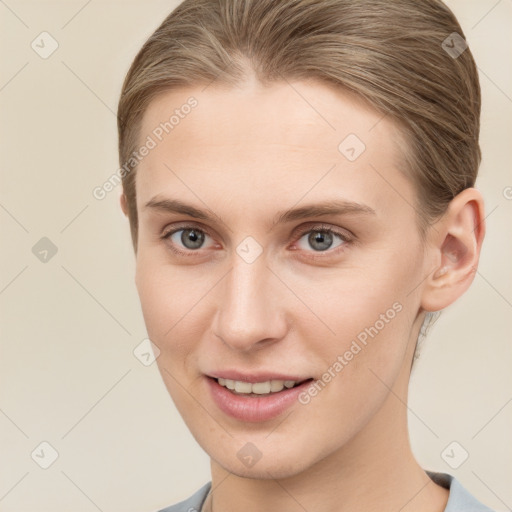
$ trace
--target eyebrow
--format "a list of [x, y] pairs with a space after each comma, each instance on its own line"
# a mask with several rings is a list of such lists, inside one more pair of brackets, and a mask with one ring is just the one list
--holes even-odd
[[[297, 208], [280, 211], [276, 214], [277, 219], [273, 224], [280, 224], [312, 217], [332, 215], [355, 214], [376, 215], [376, 211], [368, 205], [346, 200], [334, 199], [318, 203], [307, 205]], [[170, 213], [180, 213], [195, 218], [208, 221], [213, 221], [219, 217], [214, 214], [210, 214], [189, 204], [183, 202], [177, 199], [165, 198], [159, 198], [156, 196], [145, 204], [144, 209], [150, 208], [159, 211]]]

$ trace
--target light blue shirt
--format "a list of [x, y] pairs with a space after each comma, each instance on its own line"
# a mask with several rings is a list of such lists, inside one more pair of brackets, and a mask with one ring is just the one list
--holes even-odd
[[[444, 512], [493, 512], [493, 510], [482, 504], [465, 489], [456, 478], [449, 474], [426, 471], [428, 475], [433, 481], [449, 490], [449, 498]], [[211, 480], [198, 490], [191, 496], [187, 499], [181, 502], [163, 509], [157, 512], [200, 512], [207, 495], [211, 487]]]

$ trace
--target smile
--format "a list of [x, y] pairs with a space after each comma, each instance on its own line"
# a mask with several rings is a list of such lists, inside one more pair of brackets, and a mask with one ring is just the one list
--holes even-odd
[[297, 402], [300, 394], [309, 384], [313, 379], [311, 378], [299, 381], [274, 379], [260, 382], [250, 382], [204, 376], [213, 402], [221, 412], [239, 421], [250, 422], [261, 422], [270, 420], [279, 416]]
[[218, 378], [217, 381], [220, 385], [230, 390], [235, 394], [253, 396], [257, 396], [280, 392], [284, 389], [290, 389], [302, 383], [291, 380], [269, 380], [262, 382], [256, 382], [254, 383], [222, 378]]

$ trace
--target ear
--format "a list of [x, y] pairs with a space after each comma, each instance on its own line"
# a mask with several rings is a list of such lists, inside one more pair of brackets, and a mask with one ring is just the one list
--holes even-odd
[[474, 278], [478, 265], [481, 247], [485, 234], [485, 228], [484, 205], [481, 193], [474, 188], [468, 188], [459, 193], [450, 203], [446, 212], [443, 216], [431, 229], [428, 251], [432, 254], [429, 260], [434, 262], [433, 270], [425, 281], [423, 289], [421, 305], [425, 311], [440, 311], [452, 303], [468, 289]]
[[120, 202], [121, 208], [124, 214], [124, 215], [128, 217], [128, 206], [127, 199], [124, 193], [121, 193], [120, 198]]

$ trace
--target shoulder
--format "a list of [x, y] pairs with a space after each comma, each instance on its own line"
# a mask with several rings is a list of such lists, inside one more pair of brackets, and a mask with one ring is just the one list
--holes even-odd
[[157, 512], [200, 512], [203, 504], [210, 489], [211, 485], [211, 481], [210, 481], [185, 500], [160, 510]]
[[451, 475], [444, 473], [426, 471], [429, 477], [436, 483], [449, 490], [449, 498], [444, 512], [494, 512], [494, 511], [481, 503], [471, 494], [467, 491], [457, 479]]
[[[473, 495], [468, 492], [456, 478], [449, 474], [429, 471], [425, 471], [433, 481], [449, 490], [449, 498], [444, 512], [495, 512], [477, 500]], [[211, 486], [211, 482], [208, 482], [191, 496], [185, 500], [176, 504], [160, 510], [157, 512], [200, 512]]]

